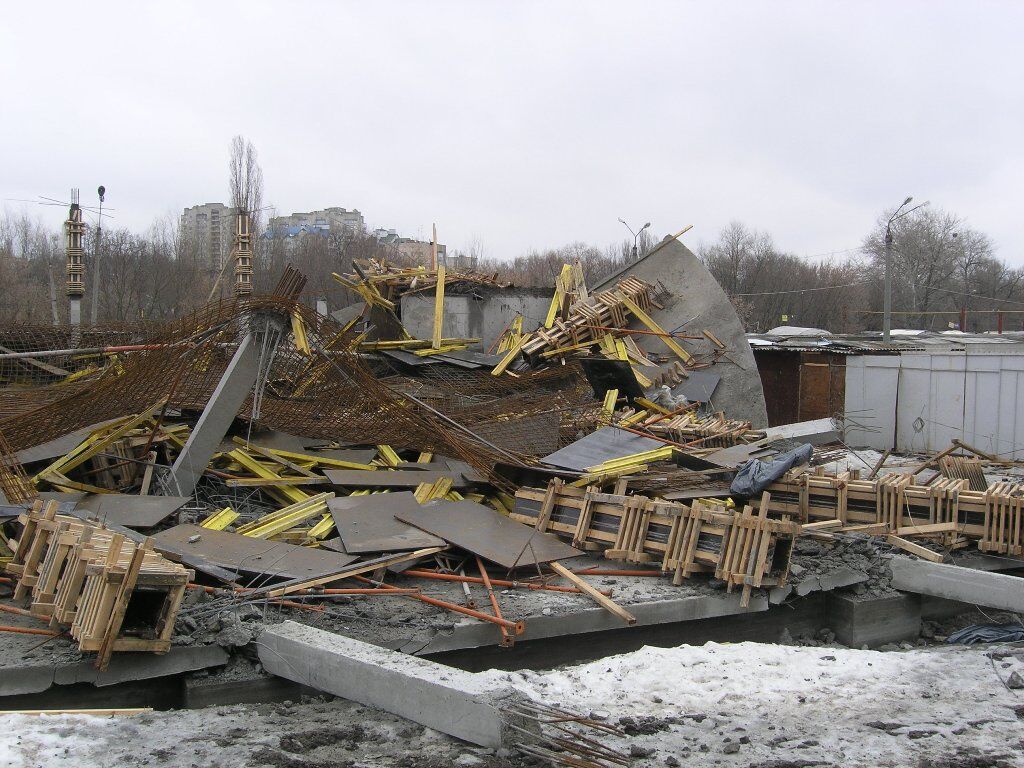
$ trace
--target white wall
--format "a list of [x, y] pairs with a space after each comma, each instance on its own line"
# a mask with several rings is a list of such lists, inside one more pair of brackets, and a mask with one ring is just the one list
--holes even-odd
[[984, 451], [1018, 457], [1024, 455], [1024, 354], [1020, 350], [994, 351], [987, 348], [982, 351], [928, 353], [909, 352], [894, 356], [852, 356], [848, 358], [846, 372], [846, 440], [849, 445], [901, 451], [939, 451], [948, 447], [952, 438], [958, 438]]

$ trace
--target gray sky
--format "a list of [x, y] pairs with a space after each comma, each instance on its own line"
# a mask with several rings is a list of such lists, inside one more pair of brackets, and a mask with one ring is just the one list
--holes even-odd
[[[618, 216], [636, 225], [649, 220], [658, 237], [693, 223], [685, 242], [709, 241], [732, 218], [772, 233], [779, 247], [802, 255], [857, 247], [881, 210], [911, 195], [960, 214], [995, 239], [1000, 257], [1024, 265], [1020, 181], [1024, 176], [1024, 4], [1017, 2], [361, 2], [5, 3], [0, 31], [0, 63], [5, 91], [0, 133], [0, 198], [62, 197], [75, 185], [89, 201], [103, 182], [118, 225], [144, 229], [158, 216], [177, 214], [188, 204], [227, 199], [227, 154], [231, 137], [240, 132], [256, 144], [264, 170], [267, 200], [283, 213], [335, 205], [361, 209], [369, 224], [427, 237], [435, 220], [441, 241], [457, 248], [480, 240], [487, 254], [508, 259], [527, 250], [582, 240], [603, 246], [626, 235]], [[59, 208], [37, 208], [35, 212], [57, 227], [64, 217]]]

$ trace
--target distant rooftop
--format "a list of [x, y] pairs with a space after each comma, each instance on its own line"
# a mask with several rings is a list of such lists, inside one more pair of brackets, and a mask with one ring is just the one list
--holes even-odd
[[881, 331], [869, 331], [853, 334], [832, 334], [823, 330], [783, 326], [775, 329], [768, 333], [747, 333], [747, 340], [756, 351], [809, 351], [830, 352], [838, 354], [891, 353], [910, 351], [956, 351], [980, 345], [1024, 345], [1024, 332], [992, 333], [966, 333], [959, 331], [944, 331], [940, 332], [908, 329], [893, 329], [889, 343], [883, 342]]

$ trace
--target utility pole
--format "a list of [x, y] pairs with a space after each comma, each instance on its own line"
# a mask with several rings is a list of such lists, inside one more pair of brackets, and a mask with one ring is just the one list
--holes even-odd
[[105, 187], [101, 184], [97, 190], [99, 198], [99, 213], [97, 221], [95, 251], [93, 262], [93, 275], [92, 296], [90, 312], [90, 323], [93, 327], [97, 324], [98, 302], [98, 293], [100, 278], [99, 266], [102, 228], [102, 207], [105, 197]]

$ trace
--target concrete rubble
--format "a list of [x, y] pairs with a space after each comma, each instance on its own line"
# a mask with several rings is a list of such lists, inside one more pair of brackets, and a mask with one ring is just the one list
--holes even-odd
[[[578, 265], [567, 264], [544, 302], [546, 318], [460, 323], [453, 298], [481, 290], [491, 297], [511, 288], [491, 275], [368, 261], [335, 278], [357, 301], [337, 318], [312, 311], [299, 300], [305, 278], [289, 268], [272, 296], [241, 296], [82, 361], [25, 348], [63, 366], [44, 381], [25, 382], [0, 354], [0, 370], [21, 401], [0, 406], [0, 611], [0, 693], [14, 709], [128, 710], [120, 702], [162, 707], [224, 705], [328, 694], [362, 704], [367, 722], [389, 713], [508, 758], [567, 765], [620, 766], [652, 757], [642, 720], [609, 722], [601, 709], [579, 709], [477, 674], [489, 668], [540, 670], [652, 647], [747, 640], [818, 647], [922, 648], [940, 643], [956, 619], [978, 607], [1024, 613], [1019, 576], [999, 572], [1024, 568], [1024, 488], [1017, 463], [979, 454], [960, 442], [943, 453], [911, 458], [880, 455], [874, 466], [850, 469], [840, 424], [825, 420], [768, 427], [756, 366], [732, 305], [700, 264], [676, 239], [667, 239], [637, 263], [589, 288]], [[732, 477], [748, 461], [765, 461], [805, 444], [814, 445], [811, 458], [745, 497], [731, 491]], [[105, 699], [67, 687], [75, 683], [110, 688]], [[312, 751], [322, 735], [308, 730], [293, 737]], [[274, 765], [307, 765], [267, 754], [260, 758]], [[667, 280], [666, 268], [686, 270], [686, 280]], [[747, 750], [739, 736], [722, 754]]]

